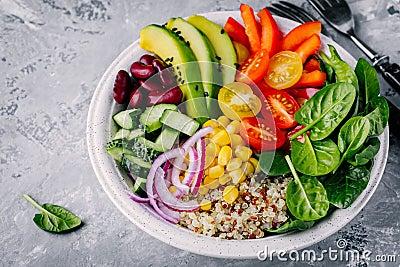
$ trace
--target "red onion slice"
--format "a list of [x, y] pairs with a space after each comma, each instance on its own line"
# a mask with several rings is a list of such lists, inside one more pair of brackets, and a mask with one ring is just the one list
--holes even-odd
[[149, 198], [143, 198], [139, 196], [138, 196], [135, 194], [133, 194], [129, 192], [127, 192], [127, 193], [131, 200], [135, 201], [133, 202], [141, 203], [145, 203], [149, 202]]
[[191, 187], [191, 191], [193, 195], [197, 195], [199, 188], [201, 182], [204, 174], [205, 163], [206, 151], [206, 147], [205, 140], [206, 139], [202, 138], [197, 141], [196, 146], [197, 151], [199, 156], [199, 162], [197, 171], [197, 175], [192, 183]]
[[194, 178], [197, 174], [198, 172], [198, 168], [199, 160], [198, 153], [194, 147], [193, 146], [188, 149], [189, 151], [189, 165], [186, 172], [185, 176], [182, 182], [185, 185], [189, 187], [191, 184]]
[[176, 219], [177, 222], [179, 222], [180, 218], [180, 213], [177, 211], [172, 210], [165, 205], [161, 202], [159, 202], [157, 203], [161, 211], [167, 215], [171, 217]]

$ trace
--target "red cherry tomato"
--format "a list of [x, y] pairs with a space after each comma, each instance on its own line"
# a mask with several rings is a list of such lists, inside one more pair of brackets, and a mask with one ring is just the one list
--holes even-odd
[[299, 110], [299, 106], [295, 99], [283, 90], [266, 89], [262, 91], [265, 98], [262, 109], [262, 113], [265, 119], [272, 115], [275, 121], [276, 126], [283, 129], [293, 128], [297, 123], [294, 118], [294, 114]]
[[246, 83], [248, 84], [253, 82], [257, 83], [263, 79], [268, 72], [269, 60], [269, 54], [267, 50], [261, 49], [253, 54], [246, 60], [242, 63], [238, 70], [236, 77], [236, 81]]
[[270, 150], [274, 150], [282, 146], [285, 142], [285, 135], [282, 131], [275, 127], [274, 122], [255, 117], [247, 117], [242, 119], [242, 123], [245, 127], [241, 127], [240, 134], [245, 141], [249, 144], [252, 149], [258, 152], [266, 151]]

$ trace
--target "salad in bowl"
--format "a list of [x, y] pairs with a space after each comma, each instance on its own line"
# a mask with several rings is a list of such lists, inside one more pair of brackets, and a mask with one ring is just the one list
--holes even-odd
[[[271, 15], [266, 8], [255, 13], [249, 5], [241, 4], [239, 12], [229, 12], [222, 15], [193, 15], [186, 19], [172, 18], [162, 25], [151, 24], [141, 30], [139, 41], [125, 51], [107, 71], [96, 93], [107, 97], [102, 103], [92, 101], [88, 125], [88, 144], [93, 165], [103, 187], [120, 210], [144, 230], [173, 245], [199, 253], [201, 246], [215, 248], [209, 255], [229, 257], [252, 257], [270, 240], [278, 241], [274, 245], [281, 248], [301, 248], [333, 233], [350, 220], [365, 205], [380, 179], [387, 156], [387, 136], [388, 107], [385, 99], [379, 95], [379, 82], [374, 68], [363, 58], [356, 62], [342, 48], [321, 34], [321, 23], [317, 21], [300, 25]], [[233, 253], [232, 247], [240, 248], [238, 241], [257, 242]], [[106, 131], [98, 134], [98, 125], [102, 125]]]

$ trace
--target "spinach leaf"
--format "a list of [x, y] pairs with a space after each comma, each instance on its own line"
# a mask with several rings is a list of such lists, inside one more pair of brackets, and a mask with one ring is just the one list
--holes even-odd
[[290, 219], [289, 220], [278, 228], [276, 229], [266, 229], [267, 232], [276, 233], [285, 233], [290, 231], [297, 230], [302, 231], [311, 228], [315, 223], [315, 221], [306, 221], [295, 219], [294, 220]]
[[360, 58], [357, 63], [355, 70], [355, 72], [358, 78], [360, 91], [360, 101], [364, 108], [370, 100], [379, 95], [380, 91], [380, 87], [377, 73], [374, 67], [371, 66], [366, 59]]
[[349, 164], [344, 164], [339, 170], [338, 172], [330, 176], [330, 178], [325, 181], [325, 187], [327, 192], [327, 196], [330, 203], [339, 208], [344, 209], [350, 206], [366, 187], [369, 181], [370, 173], [365, 166], [353, 166]]
[[57, 233], [66, 232], [75, 229], [81, 225], [81, 219], [69, 211], [64, 208], [63, 207], [51, 204], [45, 204], [41, 206], [31, 198], [25, 194], [22, 196], [42, 213], [39, 214], [35, 214], [33, 220], [37, 226], [46, 231]]
[[374, 136], [382, 134], [388, 122], [389, 116], [389, 107], [387, 102], [386, 99], [380, 96], [376, 96], [369, 101], [366, 108], [366, 111], [369, 112], [365, 117], [368, 119], [371, 125], [369, 135]]
[[310, 130], [310, 137], [312, 141], [321, 140], [329, 136], [347, 115], [352, 107], [354, 101], [356, 97], [356, 90], [354, 86], [348, 83], [335, 83], [326, 86], [319, 91], [302, 106], [294, 115], [295, 120], [305, 127], [290, 137], [290, 140], [294, 140], [295, 138], [309, 130]]
[[374, 157], [378, 152], [380, 148], [380, 143], [379, 138], [375, 137], [367, 140], [362, 149], [356, 154], [351, 158], [347, 159], [348, 162], [354, 166], [359, 166], [367, 164], [368, 162], [374, 158]]
[[292, 146], [291, 156], [294, 165], [297, 170], [301, 173], [313, 176], [319, 176], [327, 174], [333, 170], [338, 164], [340, 160], [340, 154], [339, 150], [337, 146], [333, 141], [329, 139], [325, 139], [321, 141], [315, 141], [311, 142], [307, 135], [305, 133], [305, 141], [306, 142], [302, 143], [296, 140], [291, 141], [291, 148]]
[[270, 176], [278, 176], [290, 173], [290, 169], [285, 159], [283, 152], [279, 151], [269, 151], [261, 154], [259, 158], [259, 165], [262, 171], [266, 174]]
[[329, 203], [326, 191], [324, 187], [318, 180], [316, 177], [306, 175], [299, 177], [298, 176], [289, 156], [285, 156], [287, 162], [292, 172], [294, 179], [288, 185], [286, 191], [286, 200], [288, 208], [294, 217], [300, 220], [307, 221], [311, 221], [316, 220], [322, 218], [327, 214], [329, 207]]

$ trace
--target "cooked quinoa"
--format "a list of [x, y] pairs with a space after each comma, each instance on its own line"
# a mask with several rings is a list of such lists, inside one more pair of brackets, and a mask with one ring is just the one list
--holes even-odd
[[292, 177], [266, 178], [260, 172], [259, 176], [255, 176], [248, 178], [238, 186], [239, 190], [239, 195], [235, 202], [231, 204], [226, 203], [222, 198], [222, 194], [224, 187], [220, 186], [219, 188], [210, 191], [204, 195], [199, 194], [198, 199], [200, 203], [204, 198], [212, 202], [212, 206], [210, 210], [201, 210], [194, 212], [181, 212], [179, 224], [195, 232], [209, 236], [218, 237], [225, 239], [251, 239], [264, 237], [264, 229], [276, 229], [288, 220], [287, 209], [285, 198], [287, 185], [292, 179]]

